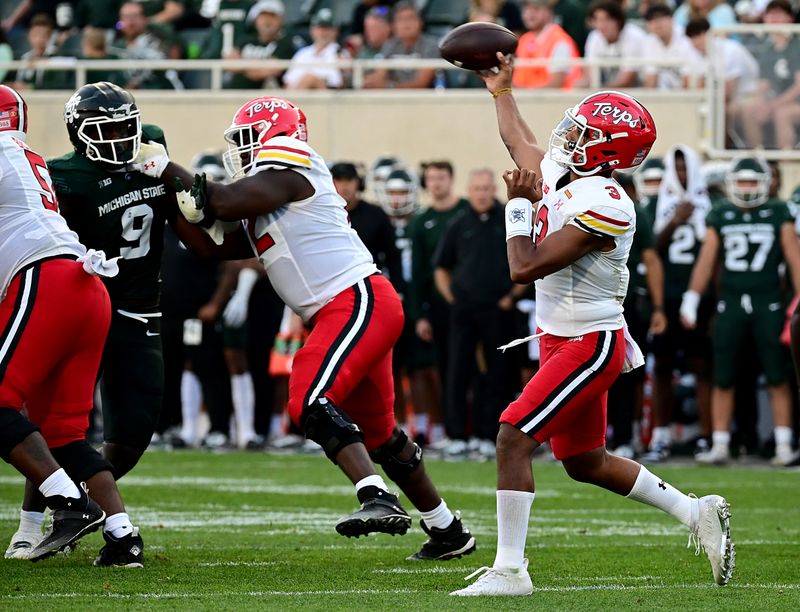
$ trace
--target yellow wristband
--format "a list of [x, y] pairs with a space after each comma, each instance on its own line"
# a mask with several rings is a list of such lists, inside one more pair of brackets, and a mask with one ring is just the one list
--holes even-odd
[[508, 94], [512, 93], [512, 88], [503, 88], [491, 94], [493, 98], [497, 98], [502, 95], [504, 94]]

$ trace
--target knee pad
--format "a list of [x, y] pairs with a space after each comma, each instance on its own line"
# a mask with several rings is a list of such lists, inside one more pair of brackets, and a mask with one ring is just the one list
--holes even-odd
[[[381, 466], [388, 477], [395, 482], [405, 479], [412, 474], [420, 464], [422, 460], [422, 448], [415, 443], [411, 442], [405, 433], [401, 429], [397, 438], [394, 442], [387, 443], [374, 450], [371, 454], [372, 459]], [[413, 446], [414, 452], [412, 456], [406, 460], [401, 459], [401, 455], [409, 442]]]
[[347, 414], [341, 411], [326, 398], [321, 397], [305, 407], [300, 417], [300, 424], [307, 438], [312, 440], [321, 446], [330, 460], [336, 463], [335, 458], [341, 449], [355, 443], [363, 443], [364, 438], [360, 429]]
[[101, 471], [112, 471], [112, 465], [84, 440], [73, 442], [50, 450], [52, 455], [74, 482], [85, 482]]
[[39, 431], [39, 428], [23, 416], [16, 408], [0, 407], [0, 455], [4, 461], [9, 462], [11, 451], [26, 438], [30, 435]]

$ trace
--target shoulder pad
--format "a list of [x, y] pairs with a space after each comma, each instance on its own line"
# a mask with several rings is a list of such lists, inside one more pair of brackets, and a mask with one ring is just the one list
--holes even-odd
[[623, 210], [617, 207], [601, 205], [593, 205], [575, 215], [574, 221], [580, 228], [595, 234], [599, 234], [612, 237], [621, 236], [634, 227], [631, 217]]
[[286, 168], [299, 169], [312, 169], [311, 157], [314, 150], [306, 143], [294, 138], [279, 136], [268, 140], [257, 154], [254, 168], [263, 169], [267, 168], [282, 169]]

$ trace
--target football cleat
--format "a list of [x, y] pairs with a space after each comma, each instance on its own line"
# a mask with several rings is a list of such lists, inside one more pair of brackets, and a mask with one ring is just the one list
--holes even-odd
[[105, 512], [88, 496], [85, 482], [79, 488], [81, 498], [71, 498], [60, 496], [53, 496], [46, 498], [47, 505], [54, 511], [52, 525], [40, 543], [31, 551], [29, 559], [35, 562], [70, 548], [72, 544], [87, 534], [97, 530], [105, 519]]
[[359, 499], [362, 503], [359, 509], [338, 521], [335, 527], [338, 533], [347, 537], [358, 537], [372, 533], [385, 533], [393, 535], [404, 535], [410, 527], [411, 519], [407, 512], [403, 509], [395, 495], [374, 487], [365, 487], [358, 492]]
[[671, 454], [671, 450], [669, 445], [660, 443], [654, 445], [639, 458], [639, 462], [643, 464], [650, 464], [663, 462], [670, 458]]
[[44, 537], [41, 531], [18, 531], [17, 530], [12, 537], [4, 556], [7, 559], [21, 559], [25, 560], [29, 559], [31, 553], [36, 546], [41, 542]]
[[698, 518], [691, 531], [687, 547], [695, 546], [695, 555], [699, 555], [701, 549], [705, 552], [710, 562], [715, 582], [719, 585], [726, 585], [732, 576], [735, 565], [735, 547], [730, 536], [730, 505], [723, 497], [716, 495], [709, 495], [698, 499]]
[[464, 579], [469, 580], [481, 574], [474, 583], [462, 589], [451, 592], [450, 595], [457, 596], [523, 596], [530, 595], [533, 591], [533, 585], [527, 570], [529, 560], [525, 559], [521, 568], [514, 568], [500, 569], [485, 567], [480, 568]]
[[100, 551], [98, 556], [94, 562], [94, 566], [109, 567], [138, 568], [143, 568], [144, 564], [144, 555], [143, 557], [144, 545], [138, 527], [134, 527], [132, 533], [121, 538], [117, 539], [109, 532], [104, 532], [103, 537], [106, 543]]
[[727, 464], [730, 460], [730, 451], [728, 445], [716, 444], [711, 447], [707, 452], [702, 452], [695, 455], [695, 460], [699, 463], [709, 465], [722, 465]]
[[469, 554], [476, 550], [476, 541], [470, 532], [463, 525], [457, 512], [451, 525], [443, 529], [434, 527], [430, 528], [425, 524], [424, 520], [420, 520], [420, 526], [428, 536], [428, 540], [424, 543], [418, 552], [408, 557], [407, 560], [445, 560], [456, 559]]
[[786, 444], [780, 444], [775, 446], [775, 454], [770, 461], [771, 465], [779, 467], [784, 467], [790, 465], [797, 458], [798, 454], [793, 451], [790, 445]]

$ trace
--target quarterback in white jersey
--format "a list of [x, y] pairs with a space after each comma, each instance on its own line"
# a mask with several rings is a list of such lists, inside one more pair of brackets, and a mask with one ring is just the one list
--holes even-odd
[[605, 90], [589, 96], [567, 111], [551, 135], [547, 152], [543, 149], [517, 109], [511, 90], [513, 61], [498, 52], [499, 69], [482, 74], [495, 102], [500, 134], [518, 169], [504, 173], [509, 199], [506, 209], [507, 252], [512, 280], [519, 283], [536, 282], [541, 367], [517, 399], [502, 414], [497, 443], [498, 490], [497, 495], [498, 546], [495, 561], [474, 583], [451, 594], [460, 596], [529, 595], [533, 591], [524, 553], [529, 514], [535, 496], [531, 463], [534, 450], [546, 440], [570, 476], [666, 511], [687, 526], [708, 555], [716, 583], [726, 585], [733, 571], [734, 551], [729, 528], [729, 505], [724, 498], [714, 494], [698, 499], [685, 495], [633, 461], [608, 453], [605, 446], [607, 392], [627, 361], [630, 366], [641, 365], [641, 353], [627, 334], [621, 308], [628, 281], [626, 263], [635, 228], [634, 205], [611, 176], [613, 171], [637, 167], [649, 153], [657, 135], [651, 115], [639, 101], [623, 93]]
[[377, 532], [404, 534], [412, 521], [374, 467], [378, 463], [421, 512], [423, 528], [430, 538], [412, 558], [425, 560], [457, 558], [475, 550], [475, 539], [443, 501], [425, 472], [421, 449], [395, 425], [391, 352], [404, 324], [400, 299], [386, 278], [379, 275], [370, 254], [348, 222], [344, 200], [338, 195], [323, 159], [307, 144], [306, 118], [298, 107], [281, 98], [263, 97], [246, 102], [236, 113], [225, 135], [230, 148], [223, 158], [230, 177], [240, 179], [227, 185], [206, 183], [204, 176], [194, 178], [168, 159], [163, 146], [145, 143], [133, 166], [170, 184], [177, 179], [192, 186], [190, 193], [178, 186], [178, 204], [187, 222], [203, 225], [207, 231], [196, 229], [187, 246], [203, 255], [233, 259], [259, 256], [278, 295], [313, 328], [305, 344], [295, 355], [290, 379], [288, 409], [290, 417], [354, 483], [361, 508], [336, 523], [337, 532], [348, 537]]

